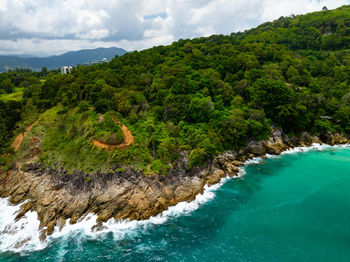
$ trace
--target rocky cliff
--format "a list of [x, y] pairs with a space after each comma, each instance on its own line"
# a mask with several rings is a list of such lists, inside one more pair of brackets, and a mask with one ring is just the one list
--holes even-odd
[[239, 175], [239, 168], [247, 159], [268, 154], [278, 154], [287, 149], [299, 146], [309, 146], [314, 143], [320, 143], [324, 142], [331, 145], [348, 143], [348, 139], [340, 134], [333, 135], [328, 133], [319, 137], [304, 133], [299, 137], [290, 138], [278, 129], [271, 132], [270, 140], [260, 141], [250, 141], [247, 147], [237, 151], [229, 151], [218, 155], [212, 160], [207, 162], [205, 166], [187, 170], [187, 161], [188, 157], [186, 152], [182, 153], [178, 161], [166, 176], [158, 175], [147, 175], [130, 168], [125, 168], [121, 171], [115, 167], [116, 172], [88, 174], [78, 171], [70, 175], [61, 168], [45, 168], [31, 161], [22, 166], [18, 166], [9, 172], [0, 171], [0, 197], [9, 197], [11, 203], [16, 204], [23, 203], [21, 212], [17, 216], [17, 220], [30, 210], [37, 212], [41, 225], [42, 237], [45, 238], [46, 234], [51, 234], [56, 226], [63, 227], [68, 218], [71, 223], [75, 223], [90, 212], [98, 215], [97, 227], [110, 218], [138, 220], [147, 219], [165, 210], [169, 207], [183, 201], [190, 201], [203, 191], [204, 186], [217, 183], [225, 176], [235, 177]]

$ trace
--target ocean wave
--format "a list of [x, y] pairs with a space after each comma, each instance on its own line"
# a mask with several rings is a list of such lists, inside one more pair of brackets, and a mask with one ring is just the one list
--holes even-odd
[[310, 151], [313, 150], [319, 150], [321, 151], [326, 149], [331, 148], [331, 146], [327, 144], [322, 144], [314, 143], [310, 146], [306, 147], [297, 147], [286, 150], [282, 152], [281, 151], [281, 155], [289, 154], [293, 154], [297, 153]]
[[[90, 214], [74, 224], [70, 224], [68, 219], [65, 226], [60, 229], [56, 228], [52, 235], [48, 236], [45, 241], [40, 241], [40, 233], [39, 229], [40, 223], [36, 212], [29, 212], [22, 218], [15, 222], [15, 217], [21, 211], [20, 205], [12, 206], [7, 199], [0, 199], [0, 210], [2, 210], [0, 217], [0, 252], [11, 252], [25, 254], [29, 252], [41, 250], [45, 248], [56, 239], [63, 238], [70, 236], [82, 236], [88, 239], [96, 239], [102, 237], [108, 233], [113, 233], [114, 239], [119, 240], [132, 235], [143, 229], [147, 229], [149, 226], [162, 224], [166, 222], [170, 219], [189, 214], [198, 209], [202, 205], [215, 198], [215, 191], [221, 187], [229, 178], [223, 178], [220, 183], [210, 186], [205, 186], [202, 194], [198, 194], [194, 200], [190, 202], [181, 202], [174, 206], [170, 207], [161, 213], [146, 220], [139, 221], [117, 220], [111, 219], [101, 225], [97, 225], [97, 215]], [[244, 175], [245, 171], [242, 167], [240, 175]]]
[[20, 205], [14, 206], [9, 204], [8, 199], [0, 199], [0, 208], [1, 212], [0, 219], [0, 251], [3, 252], [9, 251], [12, 252], [22, 252], [35, 250], [44, 248], [47, 245], [40, 240], [40, 234], [39, 229], [40, 223], [36, 212], [29, 212], [22, 218], [16, 221], [16, 216], [21, 210]]
[[254, 158], [246, 160], [244, 163], [245, 166], [255, 164], [260, 164], [263, 160], [263, 158], [259, 157], [254, 157]]

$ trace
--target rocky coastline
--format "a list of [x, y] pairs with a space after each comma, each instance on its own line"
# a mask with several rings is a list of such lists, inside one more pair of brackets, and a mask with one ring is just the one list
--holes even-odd
[[246, 147], [238, 151], [230, 151], [217, 155], [213, 160], [209, 161], [202, 167], [197, 167], [191, 170], [187, 171], [188, 157], [186, 152], [182, 153], [178, 161], [172, 168], [167, 175], [147, 175], [132, 168], [126, 168], [122, 170], [116, 166], [114, 172], [106, 173], [99, 172], [87, 175], [83, 172], [77, 172], [69, 174], [61, 168], [44, 168], [38, 164], [30, 162], [22, 166], [18, 166], [9, 171], [0, 171], [0, 197], [9, 199], [12, 204], [18, 204], [23, 203], [16, 219], [20, 219], [29, 211], [35, 211], [38, 215], [42, 240], [48, 235], [53, 233], [56, 227], [61, 228], [66, 224], [69, 218], [69, 223], [75, 223], [90, 213], [96, 214], [98, 218], [96, 230], [103, 226], [102, 223], [112, 218], [117, 219], [143, 220], [155, 215], [180, 202], [194, 200], [197, 194], [202, 193], [205, 185], [212, 185], [220, 182], [223, 177], [239, 177], [240, 166], [247, 160], [258, 156], [263, 157], [267, 154], [277, 155], [284, 151], [292, 148], [309, 146], [315, 143], [332, 145], [337, 144], [345, 144], [349, 142], [348, 138], [343, 135], [326, 133], [319, 137], [305, 132], [299, 137], [290, 138], [279, 129], [271, 132], [269, 140], [259, 141], [250, 141]]

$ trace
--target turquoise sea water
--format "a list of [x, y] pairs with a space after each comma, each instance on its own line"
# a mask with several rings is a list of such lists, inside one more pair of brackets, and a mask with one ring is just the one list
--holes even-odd
[[[25, 252], [21, 254], [0, 250], [0, 261], [137, 261], [286, 261], [350, 261], [350, 148], [325, 148], [327, 149], [285, 155], [265, 160], [258, 164], [251, 164], [246, 167], [246, 176], [237, 180], [228, 180], [214, 192], [210, 192], [198, 202], [184, 208], [193, 212], [176, 213], [179, 209], [173, 209], [171, 214], [143, 224], [127, 223], [120, 225], [109, 232], [97, 235], [78, 230], [63, 233], [52, 239], [43, 250]], [[4, 243], [9, 236], [1, 232], [0, 242]], [[4, 215], [7, 210], [1, 210], [0, 217]], [[83, 225], [84, 230], [88, 230], [88, 225]], [[205, 198], [211, 199], [204, 203]]]

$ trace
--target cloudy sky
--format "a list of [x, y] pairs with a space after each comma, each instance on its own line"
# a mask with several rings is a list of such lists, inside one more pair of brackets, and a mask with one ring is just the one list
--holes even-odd
[[263, 22], [274, 20], [283, 15], [299, 14], [321, 10], [324, 5], [331, 9], [350, 3], [350, 0], [0, 0], [0, 54], [29, 54], [42, 56], [62, 53], [68, 51], [89, 48], [118, 46], [128, 50], [139, 50], [158, 45], [169, 44], [180, 38], [190, 38], [215, 34], [227, 34], [251, 28]]

